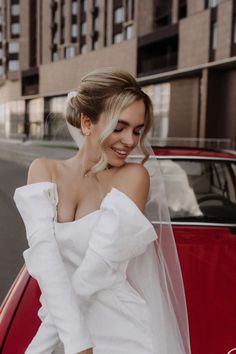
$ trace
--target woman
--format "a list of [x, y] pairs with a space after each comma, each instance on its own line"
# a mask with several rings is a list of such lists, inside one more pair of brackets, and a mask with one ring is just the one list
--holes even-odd
[[[25, 224], [29, 247], [23, 254], [28, 271], [38, 281], [42, 294], [40, 298], [42, 305], [38, 314], [42, 322], [36, 334], [25, 353], [30, 354], [64, 353], [69, 354], [168, 354], [173, 353], [177, 354], [190, 353], [189, 337], [186, 318], [184, 296], [182, 292], [182, 304], [171, 300], [174, 292], [166, 287], [165, 262], [160, 249], [155, 253], [156, 242], [162, 231], [157, 235], [156, 230], [144, 214], [150, 194], [150, 176], [144, 164], [149, 155], [144, 140], [152, 125], [152, 105], [150, 99], [141, 89], [134, 78], [127, 72], [112, 68], [104, 68], [85, 75], [77, 92], [69, 96], [66, 118], [69, 130], [80, 147], [75, 156], [67, 160], [49, 160], [41, 158], [34, 160], [29, 168], [27, 184], [15, 190], [14, 199]], [[127, 157], [136, 147], [140, 148], [145, 157], [141, 163], [127, 163]], [[175, 310], [181, 304], [183, 311], [179, 316]], [[154, 265], [155, 256], [158, 260], [159, 270]], [[183, 289], [183, 283], [178, 283], [179, 288]]]

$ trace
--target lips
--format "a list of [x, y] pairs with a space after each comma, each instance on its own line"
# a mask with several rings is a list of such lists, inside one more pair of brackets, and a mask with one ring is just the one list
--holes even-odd
[[111, 148], [115, 153], [118, 157], [123, 158], [124, 158], [128, 155], [128, 151], [123, 150], [114, 148]]

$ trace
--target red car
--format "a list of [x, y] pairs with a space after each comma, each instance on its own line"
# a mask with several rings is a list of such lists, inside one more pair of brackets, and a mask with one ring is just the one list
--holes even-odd
[[[236, 354], [236, 155], [221, 151], [180, 148], [155, 148], [155, 153], [160, 161], [160, 165], [164, 176], [167, 198], [176, 242], [184, 280], [189, 318], [192, 354]], [[27, 270], [23, 267], [1, 306], [0, 313], [0, 350], [2, 354], [23, 354], [40, 324], [40, 319], [36, 316], [40, 306], [39, 300], [40, 290], [36, 281], [28, 275]]]

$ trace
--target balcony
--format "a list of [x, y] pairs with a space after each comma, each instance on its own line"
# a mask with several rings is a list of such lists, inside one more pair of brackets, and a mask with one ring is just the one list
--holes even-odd
[[174, 52], [169, 54], [163, 55], [158, 55], [153, 57], [147, 58], [140, 63], [138, 65], [138, 77], [155, 74], [168, 71], [175, 70], [177, 69], [177, 52]]
[[165, 28], [160, 29], [160, 30], [142, 37], [138, 41], [138, 62], [137, 73], [139, 77], [177, 69], [178, 61], [178, 25], [172, 25]]
[[22, 71], [22, 96], [29, 95], [34, 95], [39, 93], [39, 72], [38, 67], [33, 67], [35, 68], [27, 69], [29, 70]]

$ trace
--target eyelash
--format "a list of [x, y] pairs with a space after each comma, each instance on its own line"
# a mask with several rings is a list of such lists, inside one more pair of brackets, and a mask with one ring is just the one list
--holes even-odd
[[[117, 133], [122, 131], [124, 129], [122, 128], [118, 129], [115, 129], [114, 132], [118, 132]], [[134, 134], [139, 136], [141, 133], [142, 132], [134, 132]]]

